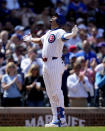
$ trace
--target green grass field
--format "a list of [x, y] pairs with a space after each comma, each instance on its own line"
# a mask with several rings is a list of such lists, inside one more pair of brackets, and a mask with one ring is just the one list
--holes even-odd
[[105, 127], [70, 127], [56, 128], [51, 128], [37, 127], [0, 127], [0, 131], [105, 131]]

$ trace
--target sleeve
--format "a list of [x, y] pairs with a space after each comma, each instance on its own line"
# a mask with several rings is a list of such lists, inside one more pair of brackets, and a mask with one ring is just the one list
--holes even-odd
[[78, 79], [75, 83], [74, 80], [70, 75], [67, 79], [67, 85], [68, 89], [74, 91], [72, 92], [76, 92], [78, 89], [79, 86], [80, 88], [80, 84]]
[[44, 34], [41, 38], [42, 45], [44, 42], [44, 38], [46, 34], [50, 32], [49, 30], [48, 32]]
[[[62, 29], [60, 29], [58, 35], [58, 39], [59, 39], [63, 40], [64, 34], [66, 34], [66, 32]], [[64, 38], [65, 41], [67, 39]]]
[[44, 39], [45, 35], [44, 34], [41, 38], [42, 45], [44, 43]]
[[21, 68], [23, 73], [27, 73], [29, 69], [31, 66], [31, 64], [28, 64], [31, 62], [27, 62], [30, 60], [26, 59], [28, 60], [23, 60], [21, 63]]
[[93, 86], [89, 81], [87, 77], [85, 77], [84, 80], [85, 80], [85, 84], [83, 84], [84, 86], [86, 91], [89, 92], [91, 96], [94, 96], [94, 91]]
[[21, 67], [23, 71], [24, 69], [27, 65], [25, 61], [26, 60], [22, 60], [21, 63]]
[[96, 85], [100, 88], [104, 86], [105, 84], [105, 76], [103, 77], [101, 77], [100, 73], [97, 73], [96, 76]]
[[6, 83], [7, 85], [6, 76], [4, 74], [1, 80], [1, 83]]
[[61, 36], [63, 37], [61, 37], [63, 41], [68, 40], [74, 36], [74, 33], [73, 32], [69, 33], [66, 33], [66, 32]]
[[95, 71], [97, 72], [101, 72], [99, 71], [103, 70], [104, 67], [103, 64], [104, 63], [100, 64], [95, 67]]

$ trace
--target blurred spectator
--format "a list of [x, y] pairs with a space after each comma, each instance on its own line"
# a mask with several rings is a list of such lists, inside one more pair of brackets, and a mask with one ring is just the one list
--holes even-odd
[[[34, 25], [33, 23], [31, 31], [32, 32], [34, 36], [35, 34], [35, 37], [41, 37], [45, 32], [45, 28], [44, 21], [42, 20], [37, 21]], [[48, 24], [47, 26], [49, 26]]]
[[4, 56], [1, 52], [0, 54], [0, 67], [3, 66], [4, 62]]
[[61, 88], [63, 92], [64, 98], [64, 103], [65, 107], [68, 107], [69, 106], [69, 102], [67, 94], [68, 93], [67, 84], [67, 78], [69, 75], [69, 69], [67, 68], [64, 72], [62, 78], [62, 84]]
[[8, 35], [9, 37], [8, 32], [9, 31], [4, 30], [2, 32], [1, 30], [0, 37], [2, 41], [2, 51], [5, 52], [6, 50], [6, 45], [8, 41]]
[[77, 53], [77, 46], [75, 45], [70, 45], [69, 50], [69, 52], [74, 53], [74, 54]]
[[97, 65], [96, 59], [94, 58], [93, 57], [90, 61], [90, 67], [87, 69], [90, 71], [91, 77], [90, 81], [94, 86], [95, 80], [96, 70], [95, 69]]
[[62, 77], [62, 87], [61, 88], [63, 92], [64, 98], [64, 104], [67, 108], [69, 105], [68, 93], [67, 82], [67, 78], [70, 74], [74, 73], [73, 66], [76, 60], [76, 55], [73, 53], [71, 53], [69, 57], [69, 62], [67, 66], [66, 64], [66, 67]]
[[26, 55], [26, 51], [27, 51], [25, 47], [22, 45], [16, 45], [16, 47], [14, 53], [13, 52], [14, 61], [20, 66], [22, 59], [24, 59], [25, 55]]
[[104, 41], [97, 44], [99, 45], [97, 45], [99, 52], [98, 50], [97, 56], [100, 62], [102, 61], [102, 60], [105, 56], [105, 42]]
[[3, 26], [4, 24], [3, 29], [7, 31], [8, 31], [9, 34], [8, 35], [10, 38], [11, 36], [14, 32], [14, 28], [13, 24], [9, 21], [6, 21], [5, 25], [4, 23]]
[[63, 53], [62, 58], [64, 61], [65, 65], [68, 65], [69, 63], [69, 52], [67, 46], [64, 45], [63, 49]]
[[21, 66], [21, 62], [24, 58], [26, 54], [27, 50], [26, 49], [23, 45], [17, 45], [15, 49], [15, 51], [12, 55], [15, 63], [17, 66], [17, 72], [22, 76], [22, 80], [23, 82], [21, 83], [24, 83], [24, 73], [22, 71]]
[[[34, 48], [30, 48], [28, 51], [28, 58], [24, 58], [21, 62], [21, 67], [22, 71], [24, 74], [25, 76], [27, 74], [32, 64], [37, 64], [41, 66], [42, 66], [42, 62], [41, 58], [37, 58], [37, 50]], [[41, 74], [41, 69], [40, 72]]]
[[95, 67], [95, 72], [100, 72], [104, 69], [104, 65], [103, 61]]
[[26, 27], [29, 27], [30, 25], [30, 20], [32, 20], [32, 18], [35, 22], [36, 13], [35, 15], [35, 11], [34, 13], [31, 8], [24, 7], [22, 10], [22, 25]]
[[[82, 1], [86, 4], [88, 11], [88, 16], [96, 17], [94, 16], [96, 16], [96, 12], [98, 7], [98, 1], [100, 0], [90, 0], [86, 1], [88, 0], [84, 0]], [[94, 3], [94, 4], [93, 5], [93, 3]]]
[[15, 64], [11, 62], [7, 64], [6, 70], [6, 74], [4, 75], [3, 76], [1, 82], [2, 82], [3, 94], [3, 105], [7, 107], [16, 106], [21, 106], [21, 95], [20, 91], [22, 90], [22, 83], [20, 75], [17, 74], [17, 68]]
[[85, 75], [84, 73], [80, 73], [81, 68], [81, 64], [77, 62], [75, 62], [73, 69], [74, 69], [74, 73], [68, 76], [67, 80], [68, 94], [70, 105], [72, 107], [86, 107], [88, 106], [88, 102], [87, 100], [88, 96], [88, 92], [89, 92], [91, 97], [95, 96], [94, 95], [93, 87], [88, 80], [88, 79]]
[[96, 25], [96, 21], [95, 17], [88, 17], [87, 20], [88, 32], [91, 36], [91, 29], [95, 27]]
[[76, 55], [77, 57], [82, 56], [86, 59], [84, 60], [89, 60], [90, 63], [90, 59], [95, 58], [97, 63], [98, 63], [98, 60], [96, 56], [96, 53], [91, 50], [90, 43], [89, 44], [88, 40], [84, 40], [82, 44], [82, 46], [83, 50], [79, 51]]
[[104, 56], [103, 63], [103, 67], [102, 71], [96, 73], [95, 86], [95, 100], [96, 106], [105, 106], [105, 58]]
[[[18, 25], [17, 25], [14, 30], [17, 35], [21, 37], [25, 34], [24, 33], [24, 26]], [[19, 38], [21, 39], [23, 38]]]
[[67, 11], [67, 7], [65, 5], [62, 1], [58, 0], [56, 4], [56, 13], [66, 15]]
[[45, 28], [47, 28], [48, 30], [50, 23], [49, 22], [50, 18], [49, 13], [49, 8], [47, 7], [43, 9], [42, 13], [37, 15], [35, 19], [37, 21], [35, 22], [42, 21], [43, 21], [45, 26]]
[[105, 40], [104, 36], [105, 32], [103, 28], [99, 28], [98, 30], [97, 39], [97, 43], [99, 43], [105, 41]]
[[90, 33], [91, 33], [89, 37], [88, 38], [89, 43], [94, 47], [92, 48], [95, 48], [97, 44], [97, 39], [98, 31], [96, 27], [92, 27]]
[[11, 62], [15, 63], [14, 59], [12, 54], [11, 54], [7, 56], [6, 59], [6, 65]]
[[81, 40], [78, 35], [76, 35], [74, 36], [65, 42], [65, 47], [66, 45], [69, 49], [69, 46], [73, 45], [77, 46], [79, 42], [80, 44]]
[[99, 0], [98, 9], [97, 7], [96, 16], [97, 26], [103, 28], [105, 28], [105, 24], [104, 26], [105, 20], [105, 16], [104, 18], [105, 14], [105, 1], [103, 0]]
[[82, 44], [85, 39], [86, 41], [87, 37], [87, 30], [81, 27], [81, 29], [79, 29], [78, 36], [78, 41], [76, 45], [77, 45], [78, 49], [82, 49], [83, 44]]
[[2, 60], [2, 64], [0, 68], [0, 73], [2, 79], [2, 76], [6, 74], [6, 68], [8, 63], [13, 62], [14, 64], [14, 60], [12, 54], [8, 54], [10, 55], [6, 56], [6, 60], [4, 61], [3, 62], [4, 58]]
[[79, 30], [82, 30], [87, 31], [87, 28], [85, 24], [79, 24], [78, 26]]
[[21, 23], [21, 12], [18, 10], [12, 10], [11, 9], [10, 14], [6, 19], [5, 21], [9, 22], [14, 26], [20, 25]]
[[2, 68], [4, 65], [4, 56], [1, 52], [0, 54], [0, 106], [2, 106], [3, 98], [3, 91], [1, 86], [1, 82], [3, 74]]
[[11, 49], [7, 49], [5, 53], [5, 56], [7, 60], [8, 56], [12, 55], [12, 53], [13, 53]]
[[15, 50], [16, 46], [21, 45], [27, 46], [26, 45], [26, 43], [24, 43], [21, 35], [17, 34], [13, 34], [8, 42], [6, 46], [6, 49], [11, 49], [13, 53]]
[[80, 17], [76, 19], [76, 23], [79, 27], [80, 24], [84, 24], [84, 22], [85, 22], [83, 18]]
[[45, 87], [44, 82], [42, 76], [40, 76], [39, 72], [39, 68], [40, 68], [36, 63], [35, 65], [31, 65], [31, 66], [28, 73], [27, 73], [25, 78], [24, 87], [26, 90], [26, 106], [39, 107], [45, 106], [44, 105], [44, 97], [43, 90], [45, 90]]
[[73, 67], [76, 60], [77, 59], [75, 54], [74, 53], [71, 53], [70, 57], [69, 55], [69, 66], [68, 64], [69, 74], [75, 73], [74, 72]]
[[85, 17], [87, 12], [87, 8], [85, 4], [80, 0], [73, 0], [72, 2], [71, 0], [68, 6], [68, 14], [71, 10], [74, 11], [76, 14], [76, 18], [81, 17]]
[[3, 43], [1, 39], [0, 40], [0, 53], [4, 55], [5, 57], [5, 54], [3, 48]]
[[6, 0], [2, 0], [0, 3], [0, 19], [3, 24], [4, 24], [8, 16], [9, 14], [10, 16], [10, 10], [6, 8], [8, 7], [6, 7], [7, 3]]
[[[53, 5], [51, 1], [52, 0], [46, 0], [46, 2], [42, 2], [42, 0], [33, 0], [35, 1], [31, 0], [29, 1], [25, 0], [23, 1], [19, 0], [19, 3], [21, 3], [23, 7], [25, 6], [29, 8], [32, 8], [35, 13], [40, 14], [41, 14], [44, 8], [49, 7], [53, 7]], [[40, 6], [39, 7], [39, 5], [40, 5]]]
[[71, 31], [73, 26], [74, 26], [75, 22], [73, 21], [66, 21], [66, 23], [64, 27], [64, 29], [68, 32], [70, 32]]
[[[85, 61], [85, 58], [81, 56], [77, 58], [76, 61], [81, 64], [81, 68], [80, 73], [84, 74], [88, 79], [89, 80], [89, 84], [90, 82], [92, 86], [94, 86], [95, 80], [96, 70], [95, 72], [95, 67], [97, 64], [96, 59], [94, 58], [91, 59], [89, 64], [87, 59], [87, 61]], [[88, 106], [94, 106], [94, 98], [91, 98], [90, 93], [88, 96]]]
[[[77, 46], [73, 45], [72, 44], [69, 48], [69, 59], [68, 57], [69, 61], [69, 63], [71, 66], [73, 62], [76, 62], [74, 61], [76, 57], [76, 53], [78, 52]], [[72, 65], [71, 67], [73, 67]]]
[[[86, 75], [88, 79], [91, 84], [94, 85], [95, 73], [95, 69], [94, 69], [96, 65], [96, 61], [95, 58], [91, 59], [90, 64], [91, 62], [90, 66], [91, 65], [89, 69], [88, 65], [89, 67], [88, 63], [89, 64], [87, 59], [87, 62], [83, 56], [81, 56], [77, 58], [76, 61], [81, 64], [81, 68], [80, 72], [85, 74], [85, 77]], [[93, 62], [93, 63], [92, 64], [92, 62]], [[90, 70], [90, 68], [91, 68], [91, 69]]]
[[6, 6], [9, 10], [18, 9], [20, 8], [20, 6], [18, 2], [18, 0], [6, 0], [7, 3]]
[[29, 2], [32, 2], [32, 0], [29, 1], [25, 0], [24, 1], [18, 0], [20, 7], [23, 7], [21, 8], [25, 7], [29, 7]]
[[2, 23], [0, 21], [0, 32], [2, 29]]

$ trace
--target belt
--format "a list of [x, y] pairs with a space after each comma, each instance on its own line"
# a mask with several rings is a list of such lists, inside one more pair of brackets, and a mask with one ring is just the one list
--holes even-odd
[[[45, 57], [41, 59], [44, 60], [42, 61], [47, 62], [48, 58]], [[52, 60], [59, 58], [57, 57], [51, 57]]]

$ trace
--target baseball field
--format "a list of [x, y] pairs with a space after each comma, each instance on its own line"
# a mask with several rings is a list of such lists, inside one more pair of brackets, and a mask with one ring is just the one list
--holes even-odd
[[70, 127], [56, 128], [51, 128], [37, 127], [0, 127], [0, 131], [105, 131], [105, 127]]

